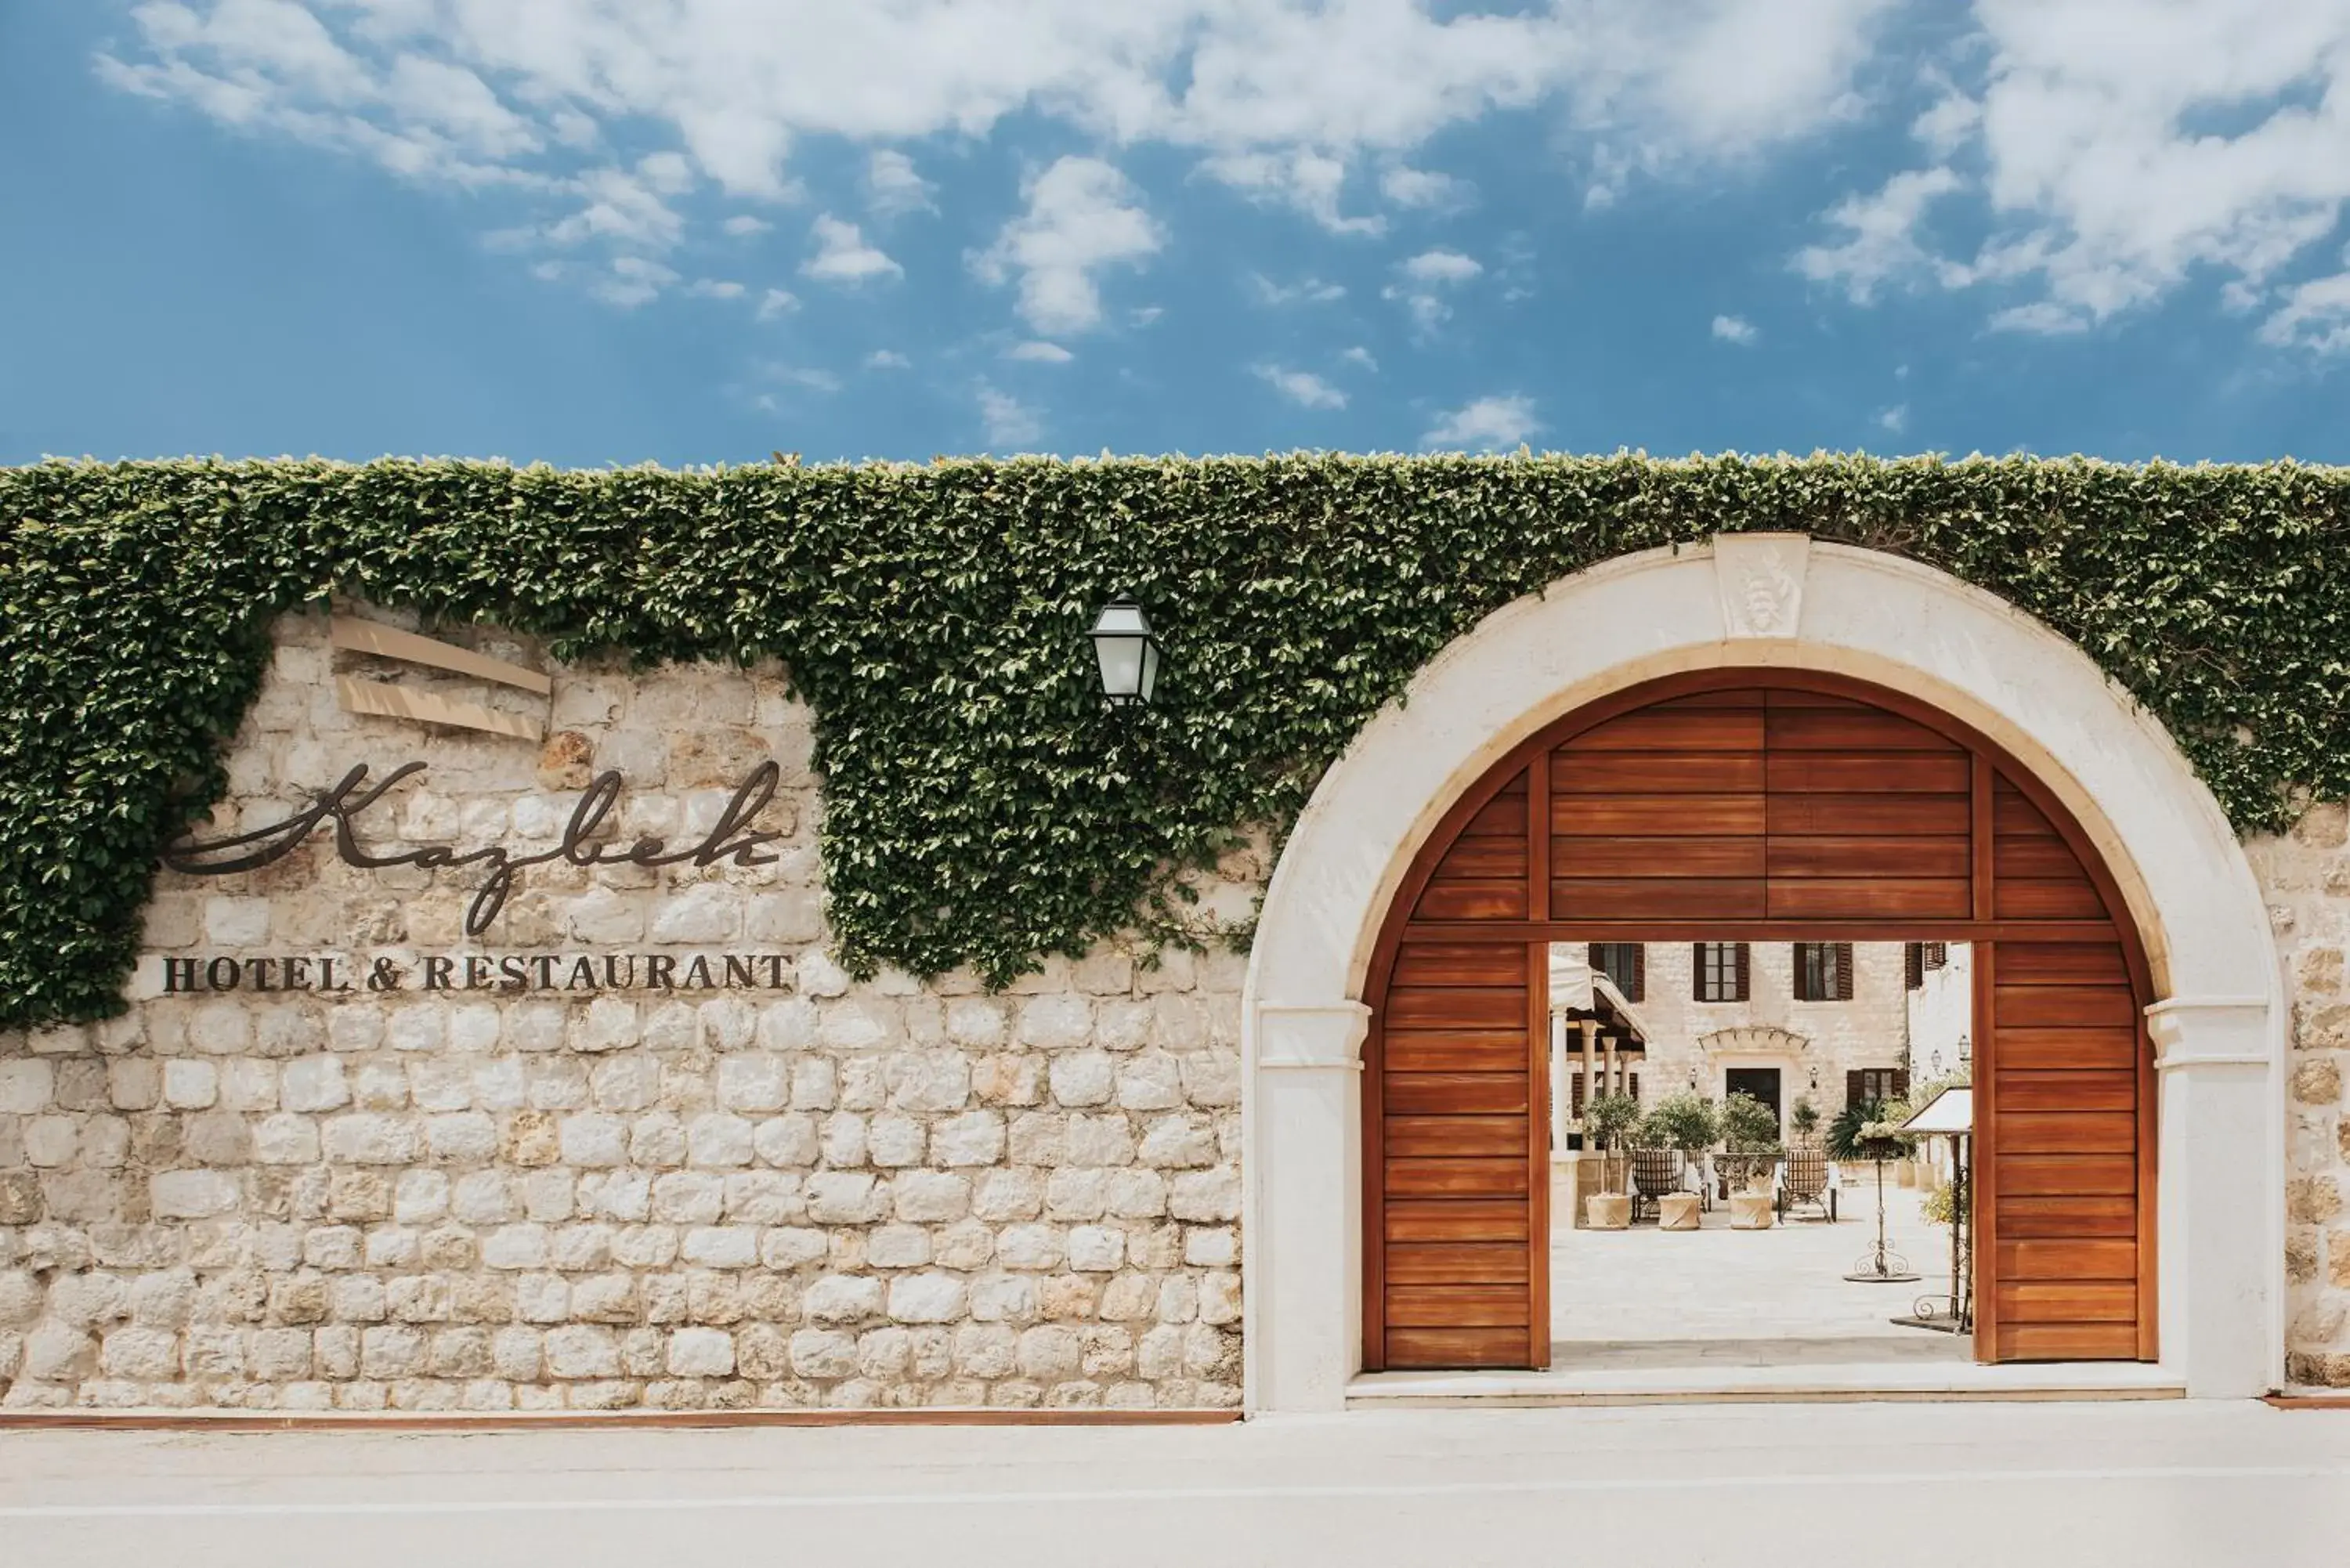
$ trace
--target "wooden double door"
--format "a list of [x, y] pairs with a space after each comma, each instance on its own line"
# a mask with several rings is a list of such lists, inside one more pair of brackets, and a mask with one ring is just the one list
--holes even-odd
[[1409, 870], [1383, 928], [1365, 993], [1374, 1011], [1364, 1077], [1367, 1368], [1544, 1367], [1550, 1360], [1547, 951], [1558, 940], [1942, 940], [1973, 945], [1977, 1348], [1983, 1360], [2154, 1358], [2154, 1081], [2141, 1011], [2151, 999], [2144, 956], [2109, 876], [2077, 825], [2030, 775], [1984, 737], [1905, 695], [1837, 677], [1748, 670], [1672, 677], [1578, 711], [1515, 750], [1450, 809]]

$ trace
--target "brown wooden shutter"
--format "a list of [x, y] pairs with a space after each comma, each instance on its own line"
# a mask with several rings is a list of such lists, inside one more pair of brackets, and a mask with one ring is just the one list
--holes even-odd
[[1636, 1003], [1645, 1001], [1645, 943], [1635, 943], [1630, 945], [1632, 951], [1631, 983], [1627, 1000]]
[[1604, 972], [1605, 963], [1606, 944], [1595, 942], [1586, 945], [1586, 964], [1596, 973]]
[[1866, 1096], [1866, 1082], [1865, 1070], [1850, 1069], [1846, 1073], [1846, 1105], [1850, 1106], [1865, 1103]]
[[1629, 1097], [1637, 1103], [1640, 1097], [1640, 1075], [1636, 1071], [1627, 1073], [1627, 1086]]
[[1905, 989], [1914, 991], [1922, 988], [1925, 971], [1925, 944], [1918, 942], [1906, 943], [1904, 952], [1905, 972]]
[[1795, 1001], [1817, 1000], [1811, 993], [1806, 959], [1809, 944], [1798, 942], [1791, 946], [1793, 971], [1793, 996]]
[[1854, 946], [1848, 942], [1833, 943], [1834, 971], [1834, 1001], [1851, 1001], [1854, 997]]
[[1706, 981], [1708, 943], [1699, 942], [1691, 945], [1692, 965], [1692, 1001], [1702, 1002], [1708, 1000]]
[[1569, 1074], [1571, 1091], [1570, 1116], [1578, 1119], [1582, 1116], [1586, 1101], [1587, 1085], [1586, 1077], [1579, 1067]]
[[1890, 1077], [1890, 1098], [1896, 1101], [1907, 1103], [1909, 1088], [1909, 1074], [1907, 1068], [1893, 1069]]
[[1746, 942], [1735, 943], [1735, 989], [1733, 1000], [1742, 1002], [1750, 1000], [1751, 981], [1750, 947]]

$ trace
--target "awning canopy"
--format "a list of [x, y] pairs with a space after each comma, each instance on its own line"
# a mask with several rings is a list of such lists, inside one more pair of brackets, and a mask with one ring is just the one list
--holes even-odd
[[1909, 1116], [1898, 1130], [1916, 1135], [1961, 1137], [1972, 1132], [1971, 1086], [1960, 1085], [1945, 1086]]

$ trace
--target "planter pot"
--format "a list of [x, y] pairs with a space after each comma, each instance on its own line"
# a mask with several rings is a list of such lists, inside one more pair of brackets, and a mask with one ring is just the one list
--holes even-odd
[[1700, 1227], [1700, 1201], [1698, 1194], [1683, 1192], [1662, 1195], [1658, 1200], [1659, 1229], [1667, 1231], [1697, 1231]]
[[1630, 1223], [1631, 1201], [1627, 1194], [1602, 1193], [1590, 1196], [1586, 1201], [1586, 1228], [1596, 1230], [1619, 1231], [1627, 1229]]
[[1752, 1231], [1773, 1228], [1775, 1221], [1772, 1195], [1767, 1192], [1741, 1192], [1732, 1195], [1729, 1201], [1730, 1225], [1732, 1230]]

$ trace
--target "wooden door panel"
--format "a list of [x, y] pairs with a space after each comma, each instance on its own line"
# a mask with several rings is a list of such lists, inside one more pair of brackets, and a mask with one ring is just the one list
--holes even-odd
[[2094, 886], [2085, 879], [2074, 881], [2024, 881], [2002, 878], [1995, 885], [1994, 913], [2001, 919], [2095, 919], [2108, 913]]
[[2136, 1073], [2127, 1070], [2101, 1072], [2008, 1070], [2003, 1063], [1992, 1096], [1998, 1112], [2070, 1112], [2110, 1111], [2129, 1114], [2135, 1110], [2137, 1088]]
[[2122, 1028], [2025, 1028], [2002, 1029], [2000, 1039], [2003, 1063], [2016, 1069], [2134, 1069], [2140, 1044], [2135, 1031]]
[[1523, 986], [1526, 961], [1514, 944], [1499, 948], [1488, 943], [1414, 943], [1400, 945], [1389, 985], [1398, 989]]
[[2126, 1109], [2107, 1112], [2002, 1114], [1999, 1136], [2002, 1150], [2008, 1155], [2036, 1153], [2134, 1153], [2137, 1146], [2136, 1116]]
[[1416, 911], [1419, 919], [1432, 920], [1522, 920], [1527, 916], [1527, 889], [1523, 876], [1507, 879], [1466, 879], [1438, 878], [1430, 881], [1419, 900]]
[[1768, 914], [1773, 919], [1966, 919], [1970, 910], [1971, 886], [1965, 878], [1940, 880], [1919, 878], [1775, 878], [1767, 885]]
[[1523, 1077], [1526, 1044], [1523, 1034], [1493, 1030], [1390, 1030], [1385, 1038], [1384, 1063], [1390, 1074], [1445, 1073], [1492, 1074], [1514, 1073]]
[[1522, 983], [1513, 986], [1415, 987], [1391, 991], [1386, 1015], [1388, 1027], [1399, 1030], [1429, 1027], [1494, 1030], [1523, 1029], [1525, 1023], [1526, 995]]
[[1970, 789], [1970, 760], [1965, 755], [1906, 754], [1856, 755], [1828, 753], [1772, 753], [1766, 758], [1766, 786], [1772, 793], [1964, 794]]
[[1385, 1236], [1391, 1242], [1461, 1242], [1513, 1241], [1522, 1245], [1529, 1239], [1528, 1212], [1523, 1202], [1506, 1200], [1407, 1200], [1386, 1204]]
[[1750, 880], [1687, 878], [1614, 879], [1567, 877], [1551, 882], [1551, 918], [1557, 919], [1629, 920], [1745, 919], [1764, 918], [1768, 910], [1765, 883], [1759, 877]]
[[1497, 795], [1478, 811], [1461, 831], [1461, 838], [1467, 839], [1489, 836], [1523, 841], [1526, 832], [1528, 817], [1528, 795], [1523, 788]]
[[2087, 871], [2064, 840], [2051, 836], [1995, 836], [1994, 870], [2001, 878], [2033, 879], [2087, 882]]
[[1525, 1327], [1529, 1304], [1523, 1285], [1505, 1282], [1434, 1285], [1406, 1285], [1390, 1282], [1387, 1294], [1388, 1322], [1395, 1327]]
[[1551, 755], [1550, 782], [1554, 795], [1624, 794], [1687, 795], [1763, 791], [1765, 781], [1761, 752], [1710, 753], [1696, 766], [1687, 753], [1578, 752], [1563, 748]]
[[2097, 1027], [2136, 1029], [2139, 1012], [2134, 993], [2126, 988], [2084, 986], [2044, 986], [2010, 987], [2002, 981], [1995, 1002], [2000, 1026]]
[[1803, 751], [1856, 753], [1903, 751], [1955, 753], [1964, 749], [1956, 742], [1913, 722], [1879, 710], [1858, 707], [1839, 707], [1824, 709], [1781, 708], [1766, 714], [1764, 732], [1767, 747], [1773, 752]]
[[1525, 1247], [1519, 1241], [1493, 1242], [1392, 1242], [1387, 1250], [1387, 1280], [1390, 1285], [1524, 1282], [1530, 1264]]
[[1571, 756], [1592, 752], [1674, 753], [1760, 753], [1764, 747], [1764, 714], [1753, 710], [1670, 710], [1650, 709], [1612, 720], [1572, 737], [1562, 749]]
[[2097, 1155], [1998, 1155], [1997, 1190], [2001, 1197], [2053, 1197], [2134, 1196], [2137, 1191], [2137, 1161], [2134, 1156]]
[[2002, 1320], [1994, 1335], [1994, 1359], [2004, 1361], [2124, 1360], [2138, 1358], [2138, 1331], [2135, 1323], [2060, 1323], [2011, 1322]]
[[1660, 846], [1653, 837], [1558, 836], [1552, 840], [1551, 865], [1554, 878], [1761, 878], [1766, 874], [1764, 840], [1758, 836], [1697, 836], [1679, 838]]
[[2001, 1241], [1997, 1245], [1995, 1267], [2000, 1281], [2135, 1281], [2137, 1248], [2134, 1240], [2117, 1239], [2100, 1240], [2066, 1238]]
[[1768, 838], [1763, 868], [1771, 877], [1918, 878], [1963, 880], [1970, 875], [1970, 839], [1961, 836], [1785, 836]]
[[[1711, 792], [1679, 795], [1555, 795], [1550, 805], [1554, 833], [1566, 836], [1635, 836], [1662, 838], [1758, 836], [1764, 832], [1765, 796], [1760, 793]], [[1659, 846], [1660, 854], [1671, 852], [1668, 845]]]
[[1963, 793], [1944, 794], [1823, 793], [1794, 794], [1777, 793], [1767, 796], [1766, 830], [1773, 837], [1816, 836], [1958, 836], [1970, 834], [1971, 822], [1970, 797]]
[[2135, 1323], [2137, 1296], [2134, 1281], [2081, 1282], [2020, 1282], [2002, 1283], [1999, 1288], [1999, 1310], [2002, 1316], [2012, 1321], [2033, 1321], [2068, 1324]]
[[2134, 1196], [2074, 1197], [2034, 1197], [2002, 1194], [1995, 1202], [1998, 1234], [2011, 1240], [2082, 1238], [2126, 1238], [2136, 1236], [2138, 1209]]
[[1510, 1368], [1525, 1366], [1529, 1356], [1529, 1334], [1525, 1329], [1409, 1328], [1390, 1328], [1386, 1336], [1388, 1366], [1419, 1368]]
[[1388, 1116], [1522, 1115], [1531, 1110], [1529, 1076], [1523, 1073], [1389, 1072], [1385, 1082], [1384, 1108]]
[[2002, 950], [1998, 971], [1999, 984], [2012, 987], [2052, 985], [2128, 988], [2131, 982], [2124, 952], [2117, 943], [2071, 943], [2029, 942], [2012, 944]]
[[1511, 1158], [1523, 1154], [1529, 1133], [1524, 1115], [1396, 1115], [1391, 1108], [1386, 1121], [1385, 1150], [1389, 1157], [1450, 1158]]

